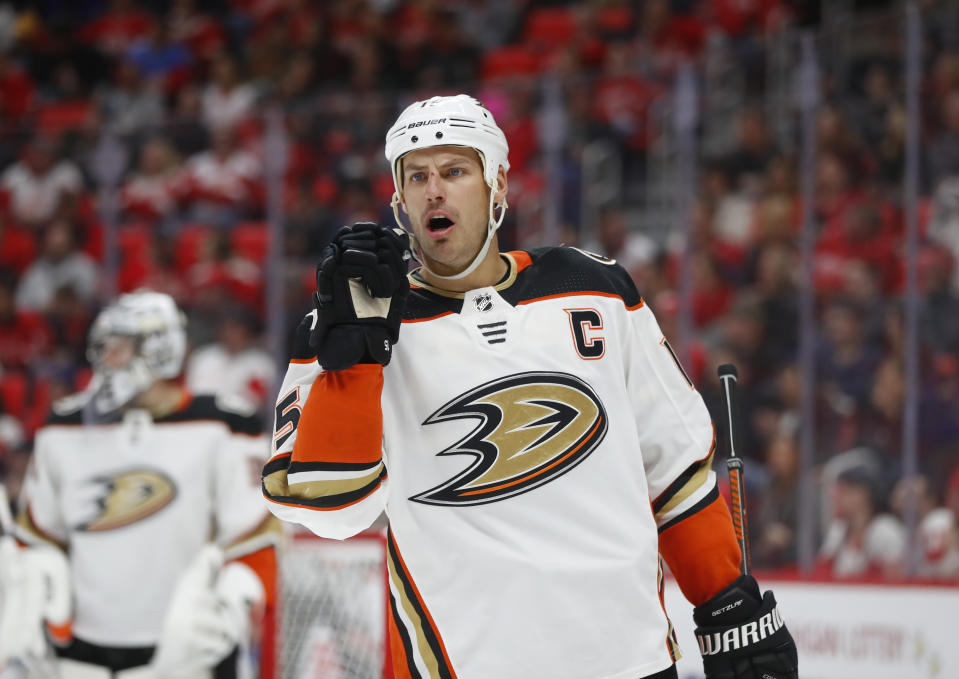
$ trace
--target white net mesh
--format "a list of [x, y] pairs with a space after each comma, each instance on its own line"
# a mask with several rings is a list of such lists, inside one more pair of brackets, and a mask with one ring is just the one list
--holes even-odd
[[345, 541], [328, 540], [298, 534], [285, 551], [280, 563], [281, 612], [277, 647], [280, 679], [380, 679], [384, 676], [386, 596], [385, 565], [385, 544], [382, 536], [364, 534]]

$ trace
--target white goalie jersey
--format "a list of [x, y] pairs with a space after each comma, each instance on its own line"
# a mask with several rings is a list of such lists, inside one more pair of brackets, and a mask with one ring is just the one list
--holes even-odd
[[51, 420], [37, 432], [34, 452], [21, 500], [16, 537], [29, 545], [39, 541], [56, 544], [68, 553], [75, 604], [73, 635], [84, 642], [111, 647], [149, 647], [157, 644], [177, 580], [206, 542], [215, 542], [225, 549], [227, 559], [238, 559], [273, 546], [279, 537], [275, 521], [265, 510], [259, 492], [258, 471], [269, 443], [257, 418], [232, 406], [230, 400], [204, 396], [192, 397], [173, 413], [154, 421], [145, 410], [129, 410], [114, 423], [84, 424], [84, 394], [56, 404]]
[[710, 468], [715, 434], [706, 409], [625, 271], [610, 261], [566, 247], [508, 253], [509, 274], [498, 285], [455, 295], [431, 288], [414, 274], [399, 341], [388, 367], [361, 364], [337, 373], [322, 372], [307, 347], [310, 317], [299, 327], [300, 343], [278, 397], [273, 457], [263, 470], [263, 491], [274, 514], [328, 537], [345, 538], [368, 527], [384, 509], [389, 517], [390, 634], [395, 676], [472, 679], [636, 679], [668, 668], [679, 654], [663, 605], [658, 533], [716, 499], [715, 477]]

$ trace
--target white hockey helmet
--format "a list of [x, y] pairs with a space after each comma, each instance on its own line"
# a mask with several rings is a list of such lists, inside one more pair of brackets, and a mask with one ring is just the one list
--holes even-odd
[[[169, 295], [148, 290], [139, 290], [122, 295], [99, 313], [91, 328], [87, 356], [94, 369], [94, 377], [91, 388], [99, 393], [101, 410], [110, 410], [123, 405], [158, 380], [175, 378], [181, 373], [187, 349], [186, 324], [184, 315]], [[133, 357], [128, 365], [120, 367], [107, 366], [104, 361], [108, 339], [114, 336], [129, 337], [133, 342]]]
[[[484, 179], [490, 190], [489, 222], [486, 241], [472, 262], [465, 270], [454, 276], [442, 276], [431, 271], [438, 279], [453, 280], [461, 278], [472, 272], [484, 258], [494, 235], [504, 218], [507, 205], [505, 199], [498, 205], [494, 205], [499, 169], [509, 170], [507, 139], [488, 109], [474, 97], [464, 94], [450, 96], [437, 96], [411, 104], [400, 115], [386, 135], [385, 155], [390, 164], [395, 190], [392, 205], [397, 224], [405, 229], [399, 217], [398, 206], [403, 200], [402, 158], [411, 151], [438, 146], [457, 146], [475, 149], [483, 166]], [[418, 248], [415, 238], [410, 233], [415, 253]], [[495, 213], [497, 206], [500, 210], [498, 218]]]
[[400, 170], [400, 161], [405, 154], [418, 149], [448, 145], [472, 148], [478, 152], [483, 165], [485, 182], [495, 191], [499, 167], [509, 170], [507, 139], [488, 109], [474, 97], [464, 94], [452, 96], [436, 96], [426, 100], [413, 103], [402, 112], [386, 135], [385, 154], [391, 166], [395, 190], [402, 197], [402, 174]]

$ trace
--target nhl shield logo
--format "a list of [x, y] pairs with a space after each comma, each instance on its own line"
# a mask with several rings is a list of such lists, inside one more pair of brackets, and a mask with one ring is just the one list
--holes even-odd
[[476, 309], [481, 312], [489, 312], [493, 307], [493, 303], [491, 295], [488, 293], [484, 293], [473, 298], [473, 302]]

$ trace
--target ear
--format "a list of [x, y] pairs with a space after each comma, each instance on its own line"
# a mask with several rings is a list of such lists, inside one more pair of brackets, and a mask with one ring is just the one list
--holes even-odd
[[494, 205], [501, 206], [505, 201], [508, 190], [508, 183], [506, 171], [501, 165], [498, 170], [497, 179], [497, 186], [494, 198]]

